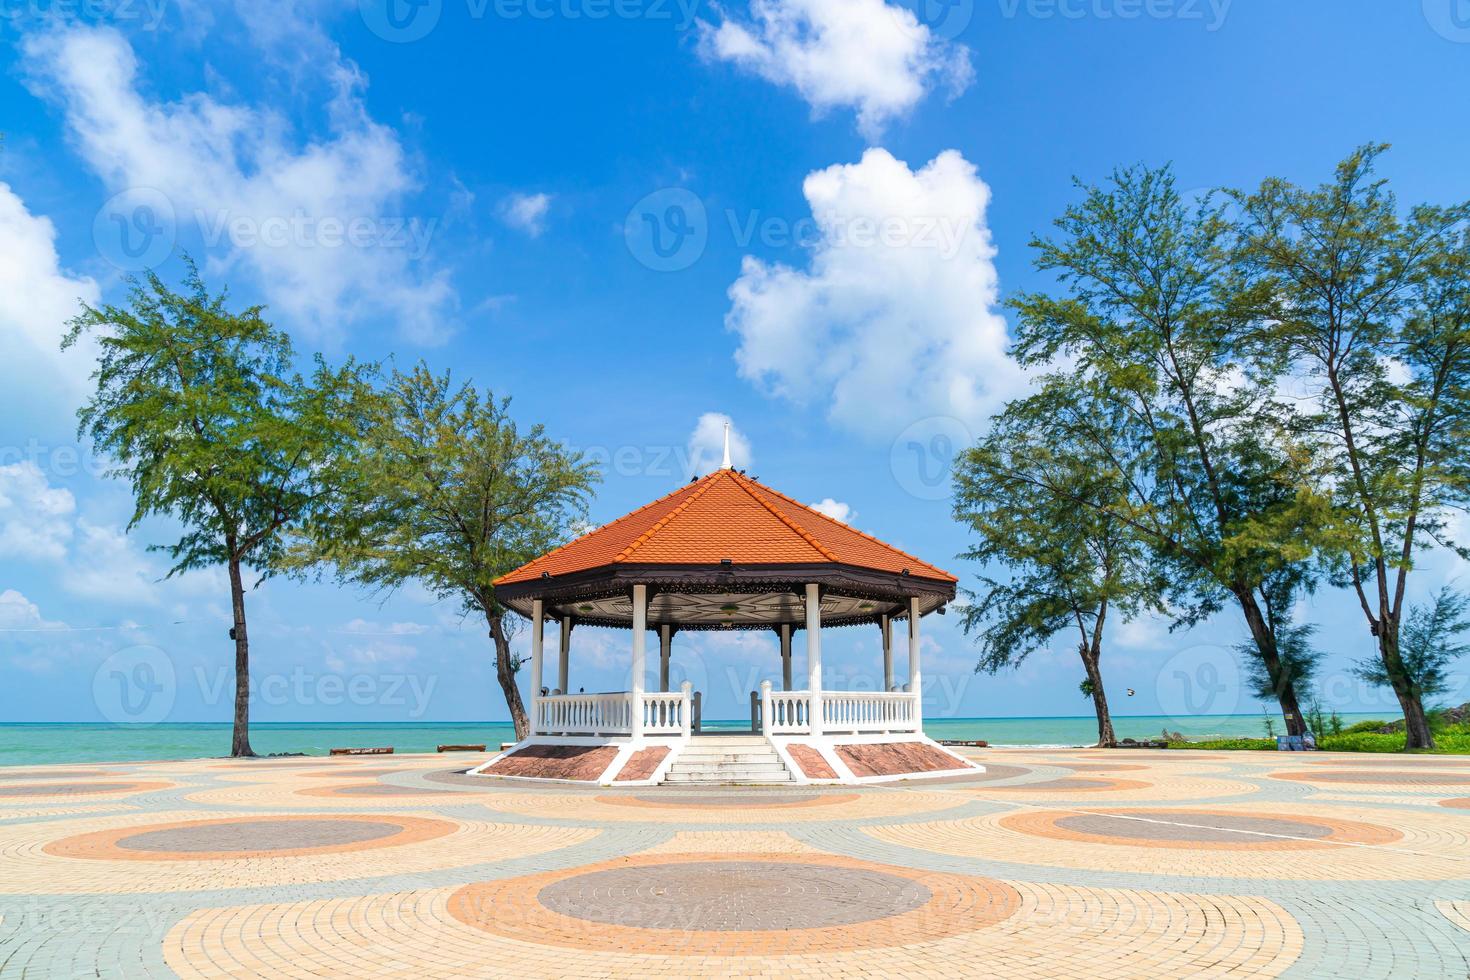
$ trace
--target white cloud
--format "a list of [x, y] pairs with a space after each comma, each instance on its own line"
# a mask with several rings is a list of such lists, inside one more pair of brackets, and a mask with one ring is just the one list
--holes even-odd
[[378, 316], [396, 321], [405, 335], [420, 342], [443, 338], [458, 306], [446, 269], [430, 267], [421, 260], [437, 223], [402, 215], [403, 200], [418, 187], [394, 130], [371, 119], [361, 99], [365, 78], [332, 47], [313, 63], [332, 89], [325, 105], [327, 135], [296, 141], [289, 121], [269, 109], [223, 102], [197, 91], [174, 101], [149, 100], [140, 89], [139, 63], [129, 42], [116, 30], [76, 26], [28, 38], [23, 46], [34, 91], [61, 104], [76, 144], [89, 164], [113, 191], [147, 188], [166, 197], [180, 226], [195, 222], [206, 247], [223, 254], [222, 268], [240, 261], [254, 273], [273, 311], [320, 335], [335, 336], [347, 322]]
[[10, 185], [0, 182], [0, 301], [0, 335], [5, 355], [0, 361], [0, 377], [12, 392], [19, 384], [54, 391], [74, 407], [80, 401], [95, 360], [95, 346], [85, 337], [74, 349], [63, 352], [60, 347], [67, 321], [80, 312], [81, 303], [97, 304], [100, 295], [97, 284], [91, 278], [70, 276], [61, 269], [56, 247], [56, 229], [47, 217], [31, 214]]
[[401, 622], [383, 623], [357, 618], [345, 624], [338, 632], [361, 635], [376, 635], [409, 636], [427, 633], [432, 628], [427, 625], [413, 622]]
[[849, 524], [856, 515], [849, 504], [834, 499], [826, 496], [823, 500], [808, 505], [814, 510], [832, 519], [844, 524]]
[[985, 219], [991, 191], [961, 154], [950, 149], [916, 172], [883, 149], [869, 149], [860, 162], [809, 173], [803, 188], [819, 234], [806, 271], [748, 256], [729, 294], [733, 304], [725, 322], [741, 339], [736, 358], [740, 374], [772, 394], [802, 404], [825, 399], [831, 421], [873, 437], [890, 438], [907, 425], [930, 416], [952, 416], [976, 430], [1007, 399], [1025, 389], [1025, 374], [1007, 355], [1008, 339], [1005, 321], [999, 312], [995, 251]]
[[701, 51], [706, 58], [731, 62], [771, 82], [795, 88], [818, 116], [836, 107], [856, 108], [859, 128], [865, 136], [876, 139], [886, 122], [907, 113], [937, 84], [959, 93], [974, 79], [967, 49], [936, 36], [908, 10], [877, 0], [752, 0], [750, 24], [724, 19], [717, 26], [701, 21]]
[[688, 461], [693, 475], [703, 475], [718, 469], [722, 463], [725, 425], [729, 424], [732, 465], [738, 469], [748, 468], [753, 458], [749, 440], [733, 423], [730, 417], [722, 413], [708, 412], [700, 416], [687, 442]]
[[545, 229], [545, 221], [552, 198], [546, 193], [525, 194], [514, 193], [502, 200], [499, 210], [502, 218], [506, 223], [523, 231], [532, 237], [539, 237]]
[[64, 623], [48, 621], [42, 617], [38, 606], [16, 590], [7, 589], [0, 593], [0, 629], [21, 631], [66, 629]]
[[72, 517], [75, 510], [75, 499], [68, 489], [51, 487], [46, 476], [34, 462], [24, 461], [0, 467], [0, 557], [58, 560], [63, 557], [72, 534]]
[[82, 597], [126, 603], [156, 604], [159, 600], [158, 581], [164, 574], [133, 546], [126, 533], [120, 529], [91, 523], [84, 518], [77, 521], [76, 549], [62, 582], [67, 590]]

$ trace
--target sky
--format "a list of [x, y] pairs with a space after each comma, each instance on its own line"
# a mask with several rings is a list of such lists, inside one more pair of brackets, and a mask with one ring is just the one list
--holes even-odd
[[[1027, 246], [1090, 183], [1129, 163], [1173, 164], [1182, 189], [1252, 185], [1268, 175], [1317, 184], [1355, 145], [1393, 143], [1381, 166], [1403, 200], [1448, 204], [1469, 198], [1470, 4], [1439, 0], [734, 0], [2, 0], [0, 21], [0, 721], [228, 721], [232, 701], [228, 583], [218, 570], [166, 578], [167, 520], [132, 527], [129, 490], [75, 433], [93, 352], [58, 344], [79, 303], [124, 300], [127, 275], [149, 266], [176, 282], [186, 253], [240, 306], [260, 302], [303, 352], [430, 365], [512, 399], [513, 414], [590, 455], [604, 475], [590, 516], [605, 523], [716, 466], [724, 420], [736, 431], [736, 464], [771, 485], [975, 583], [947, 497], [948, 462], [1029, 379], [1008, 357], [1008, 295], [1047, 286]], [[265, 721], [428, 721], [505, 719], [484, 621], [413, 586], [385, 598], [333, 583], [269, 579], [248, 595], [257, 719]], [[1228, 612], [1186, 633], [1151, 618], [1111, 626], [1103, 664], [1115, 714], [1255, 713], [1233, 650], [1244, 629]], [[923, 620], [926, 717], [1086, 715], [1073, 641], [1065, 635], [1012, 673], [975, 675], [976, 648], [953, 614]], [[705, 692], [707, 717], [739, 717], [748, 691], [781, 671], [772, 634], [714, 633], [678, 637], [673, 672]], [[1304, 604], [1327, 653], [1319, 692], [1327, 708], [1391, 712], [1392, 698], [1353, 678], [1349, 666], [1374, 648], [1356, 603], [1328, 586]], [[591, 691], [627, 688], [628, 634], [586, 629], [573, 635], [572, 685]], [[876, 629], [832, 629], [823, 641], [829, 688], [871, 689], [881, 667]], [[1464, 572], [1450, 555], [1427, 554], [1412, 580], [1420, 597]], [[1470, 697], [1463, 670], [1450, 697]]]

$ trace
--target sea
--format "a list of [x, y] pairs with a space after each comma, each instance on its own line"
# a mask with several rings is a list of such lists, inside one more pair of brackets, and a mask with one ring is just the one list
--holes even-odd
[[[120, 762], [225, 757], [230, 750], [231, 726], [227, 723], [172, 723], [141, 726], [81, 723], [0, 723], [0, 766], [95, 762]], [[256, 722], [251, 725], [251, 744], [258, 754], [302, 754], [321, 757], [338, 747], [393, 747], [397, 753], [435, 752], [440, 744], [486, 744], [490, 750], [513, 739], [513, 728], [503, 722], [323, 723]], [[1086, 745], [1096, 742], [1096, 721], [1092, 716], [1046, 717], [952, 718], [925, 720], [925, 732], [934, 739], [984, 740], [995, 746], [1058, 747]], [[1258, 714], [1175, 716], [1114, 716], [1117, 738], [1156, 738], [1165, 728], [1194, 740], [1265, 736], [1263, 716]], [[748, 721], [705, 721], [705, 730], [748, 729]], [[1383, 715], [1345, 714], [1341, 716], [1344, 726]]]

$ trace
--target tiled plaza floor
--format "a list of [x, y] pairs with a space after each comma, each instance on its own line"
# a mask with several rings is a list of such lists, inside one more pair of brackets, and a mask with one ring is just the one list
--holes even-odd
[[976, 750], [984, 776], [870, 787], [698, 790], [573, 788], [465, 777], [471, 757], [435, 756], [153, 763], [0, 769], [0, 977], [149, 976], [217, 977], [436, 976], [590, 977], [733, 976], [1195, 977], [1199, 976], [1468, 977], [1470, 958], [1470, 761], [1463, 758], [1081, 750]]

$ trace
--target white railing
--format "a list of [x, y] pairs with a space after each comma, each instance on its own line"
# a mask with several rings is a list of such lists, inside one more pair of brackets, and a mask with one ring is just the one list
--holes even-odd
[[535, 731], [541, 735], [626, 735], [634, 733], [635, 721], [641, 722], [638, 727], [644, 735], [689, 735], [693, 724], [693, 696], [687, 683], [681, 692], [644, 692], [635, 717], [633, 695], [628, 692], [540, 696], [535, 699]]
[[810, 731], [810, 695], [806, 692], [774, 692], [763, 686], [763, 728], [766, 733], [804, 733]]
[[915, 696], [911, 693], [856, 692], [822, 692], [822, 728], [824, 733], [839, 732], [913, 732], [918, 730]]
[[687, 681], [684, 690], [676, 692], [643, 693], [642, 698], [641, 728], [645, 735], [689, 735], [692, 721], [692, 699]]
[[535, 700], [535, 730], [537, 734], [549, 735], [588, 734], [596, 736], [614, 734], [630, 734], [632, 730], [632, 717], [629, 693], [624, 692], [613, 693], [539, 696]]

